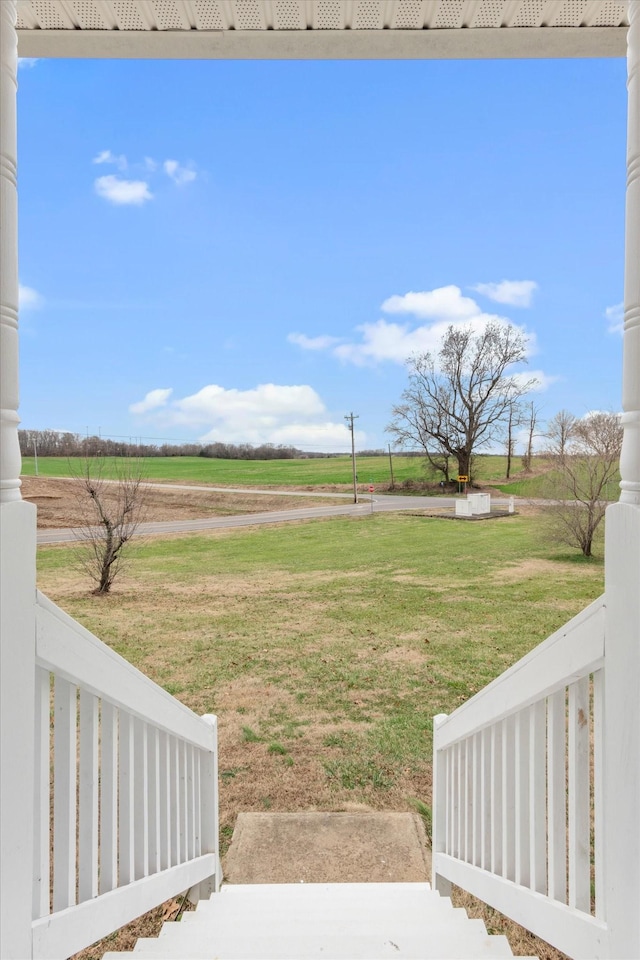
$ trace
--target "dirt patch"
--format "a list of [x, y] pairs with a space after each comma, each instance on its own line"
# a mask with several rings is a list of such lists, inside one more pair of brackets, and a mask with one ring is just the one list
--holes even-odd
[[574, 571], [574, 567], [569, 564], [562, 564], [556, 560], [552, 561], [540, 558], [531, 558], [504, 567], [492, 575], [491, 579], [495, 582], [517, 583], [543, 575], [547, 575], [557, 580], [562, 575], [570, 576]]
[[392, 663], [405, 664], [423, 664], [425, 660], [425, 655], [423, 651], [413, 648], [400, 646], [388, 651], [382, 655], [382, 659]]
[[[268, 494], [225, 492], [213, 491], [204, 487], [200, 489], [176, 489], [167, 484], [145, 488], [144, 520], [152, 522], [195, 519], [267, 512], [327, 503], [327, 499]], [[38, 509], [38, 529], [51, 529], [83, 526], [88, 520], [83, 504], [82, 495], [75, 480], [67, 479], [22, 477], [22, 495], [24, 499], [35, 504]], [[109, 499], [108, 486], [104, 495]]]

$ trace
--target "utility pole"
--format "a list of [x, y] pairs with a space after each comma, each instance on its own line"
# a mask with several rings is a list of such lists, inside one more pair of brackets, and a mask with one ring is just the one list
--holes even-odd
[[389, 442], [388, 446], [389, 458], [390, 471], [391, 477], [391, 490], [395, 490], [394, 481], [393, 469], [392, 458], [391, 446]]
[[350, 414], [343, 417], [347, 421], [351, 434], [352, 460], [354, 504], [358, 504], [357, 479], [356, 465], [355, 444], [354, 421], [360, 417], [350, 412]]
[[38, 469], [37, 441], [35, 434], [33, 440], [34, 456], [35, 477], [39, 476]]

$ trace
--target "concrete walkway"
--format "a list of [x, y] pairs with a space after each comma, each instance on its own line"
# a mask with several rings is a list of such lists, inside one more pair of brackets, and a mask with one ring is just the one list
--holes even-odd
[[431, 858], [423, 822], [416, 813], [239, 813], [230, 847], [223, 863], [225, 882], [236, 884], [293, 883], [424, 882], [430, 880]]

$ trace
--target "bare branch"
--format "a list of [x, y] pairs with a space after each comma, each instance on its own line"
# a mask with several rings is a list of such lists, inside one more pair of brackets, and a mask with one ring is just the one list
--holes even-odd
[[535, 378], [525, 382], [510, 373], [514, 364], [526, 362], [526, 343], [523, 334], [515, 327], [494, 321], [487, 324], [483, 331], [475, 334], [471, 327], [448, 327], [436, 358], [428, 352], [408, 359], [409, 385], [402, 395], [402, 402], [392, 409], [392, 420], [386, 429], [401, 443], [412, 443], [421, 447], [429, 459], [453, 458], [458, 463], [458, 474], [470, 476], [473, 452], [499, 438], [513, 405], [536, 384]]
[[595, 533], [603, 518], [613, 484], [618, 474], [623, 431], [618, 414], [605, 412], [592, 414], [578, 420], [564, 410], [550, 422], [547, 437], [552, 441], [547, 455], [554, 463], [555, 497], [563, 499], [552, 508], [557, 539], [566, 544], [579, 547], [586, 558], [591, 556]]
[[146, 491], [143, 482], [142, 460], [111, 460], [116, 475], [114, 479], [105, 479], [105, 461], [101, 458], [82, 460], [80, 467], [73, 463], [71, 472], [76, 485], [78, 501], [83, 509], [84, 521], [82, 525], [81, 544], [76, 557], [78, 565], [96, 584], [93, 594], [108, 594], [114, 580], [121, 568], [123, 551], [134, 535], [143, 518]]

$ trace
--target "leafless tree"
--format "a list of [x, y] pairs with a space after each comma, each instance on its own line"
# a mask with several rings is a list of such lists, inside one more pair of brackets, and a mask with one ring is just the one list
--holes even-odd
[[516, 429], [522, 425], [522, 418], [523, 414], [521, 406], [515, 399], [509, 404], [506, 420], [506, 431], [504, 440], [507, 460], [505, 476], [508, 480], [511, 475], [512, 462], [515, 452], [516, 439], [514, 434]]
[[114, 479], [107, 479], [104, 458], [82, 460], [81, 467], [76, 464], [72, 467], [72, 475], [76, 485], [78, 501], [83, 510], [83, 517], [81, 544], [77, 554], [78, 564], [96, 584], [93, 594], [100, 595], [108, 593], [122, 566], [123, 555], [143, 518], [146, 489], [143, 484], [142, 462], [138, 460], [108, 460]]
[[534, 440], [536, 436], [536, 429], [540, 412], [538, 407], [532, 402], [527, 406], [522, 423], [526, 423], [527, 429], [527, 444], [525, 452], [522, 458], [522, 467], [525, 472], [530, 472], [533, 459], [533, 450]]
[[577, 418], [568, 411], [563, 409], [556, 414], [552, 419], [548, 421], [545, 436], [551, 443], [551, 447], [559, 456], [564, 456], [567, 446], [573, 435], [577, 422]]
[[558, 501], [550, 510], [555, 538], [571, 546], [579, 547], [585, 557], [591, 557], [595, 533], [604, 516], [611, 485], [617, 476], [623, 431], [617, 413], [599, 412], [574, 421], [569, 432], [556, 433], [554, 443], [547, 453], [554, 463], [553, 495]]
[[492, 321], [482, 331], [475, 331], [470, 327], [448, 327], [437, 354], [430, 353], [414, 356], [408, 360], [409, 385], [402, 395], [402, 402], [393, 408], [391, 421], [387, 429], [401, 445], [419, 445], [432, 463], [445, 456], [451, 456], [457, 463], [459, 475], [470, 476], [474, 451], [503, 435], [504, 424], [512, 404], [535, 385], [535, 378], [526, 381], [510, 372], [513, 365], [526, 362], [526, 342], [522, 333], [514, 326]]

